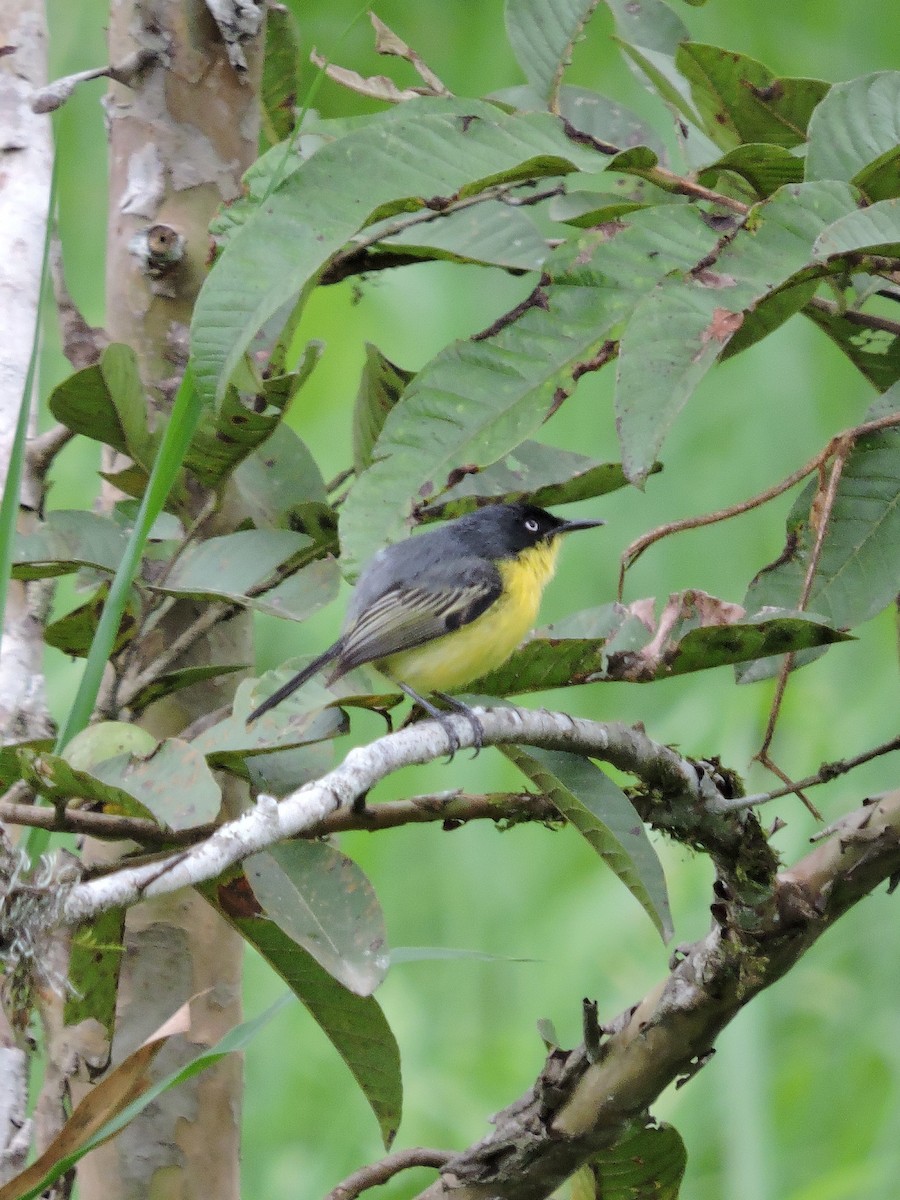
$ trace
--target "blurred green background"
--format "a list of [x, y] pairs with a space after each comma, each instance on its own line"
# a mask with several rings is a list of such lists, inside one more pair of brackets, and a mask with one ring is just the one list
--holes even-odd
[[[396, 1145], [463, 1146], [485, 1134], [487, 1116], [527, 1089], [542, 1064], [537, 1018], [550, 1017], [567, 1045], [580, 1039], [581, 996], [597, 997], [602, 1020], [637, 1000], [666, 970], [668, 956], [641, 910], [575, 833], [476, 826], [449, 833], [428, 827], [344, 838], [342, 848], [362, 864], [383, 900], [391, 945], [457, 947], [497, 955], [496, 961], [456, 960], [397, 965], [378, 994], [403, 1053], [406, 1114]], [[721, 1038], [716, 1058], [685, 1089], [664, 1095], [654, 1113], [675, 1123], [688, 1145], [689, 1167], [682, 1194], [695, 1200], [893, 1200], [900, 1175], [900, 943], [895, 903], [882, 892], [848, 915], [788, 978], [757, 1000]], [[710, 372], [666, 443], [664, 473], [582, 509], [610, 523], [568, 551], [542, 610], [545, 620], [613, 598], [618, 554], [635, 536], [664, 521], [728, 505], [780, 479], [821, 447], [833, 433], [860, 420], [873, 392], [830, 344], [797, 316], [764, 343]], [[479, 330], [528, 292], [533, 283], [484, 269], [440, 264], [390, 272], [323, 290], [309, 305], [303, 332], [326, 342], [326, 354], [289, 418], [331, 476], [350, 462], [349, 417], [367, 339], [404, 367], [417, 368], [449, 340]], [[381, 1149], [374, 1120], [344, 1065], [300, 1005], [279, 1016], [247, 1051], [243, 1162], [245, 1196], [281, 1200], [318, 1196]], [[789, 4], [713, 0], [702, 8], [676, 5], [695, 38], [758, 57], [776, 72], [843, 80], [900, 63], [900, 20], [893, 0], [851, 5], [833, 0], [796, 0]], [[898, 706], [895, 632], [886, 613], [793, 679], [773, 752], [795, 778], [895, 734]], [[596, 685], [528, 700], [602, 719], [643, 722], [651, 736], [746, 771], [752, 791], [771, 783], [747, 762], [761, 741], [772, 684], [738, 688], [724, 669], [655, 685]], [[100, 82], [83, 85], [54, 119], [60, 163], [60, 223], [70, 289], [90, 322], [102, 324], [106, 165]], [[501, 0], [391, 0], [377, 5], [379, 16], [417, 49], [454, 92], [475, 96], [522, 81], [506, 43]], [[789, 497], [734, 522], [670, 539], [648, 552], [628, 578], [627, 600], [694, 587], [739, 602], [752, 575], [781, 551]], [[403, 84], [415, 82], [406, 64], [376, 58], [365, 12], [346, 0], [293, 0], [306, 45], [364, 74], [387, 71]], [[666, 130], [667, 114], [632, 78], [611, 40], [611, 20], [602, 5], [575, 57], [568, 80], [615, 96]], [[546, 440], [602, 458], [617, 458], [611, 407], [612, 371], [587, 376], [545, 430]], [[108, 0], [49, 0], [51, 71], [54, 76], [104, 63]], [[459, 786], [476, 790], [519, 785], [498, 755], [406, 771], [378, 790], [373, 800]], [[706, 862], [663, 844], [679, 943], [702, 936], [708, 927], [711, 871]], [[327, 644], [341, 620], [342, 599], [303, 626], [260, 623], [259, 669]], [[70, 446], [58, 461], [50, 503], [55, 508], [91, 504], [96, 447]], [[815, 794], [827, 821], [892, 783], [887, 759]], [[816, 827], [797, 801], [784, 800], [763, 815], [787, 821], [774, 843], [788, 862], [803, 853]], [[61, 718], [74, 692], [79, 668], [51, 650], [46, 660], [54, 715]], [[259, 1012], [284, 986], [252, 953], [247, 960], [247, 1012]], [[367, 103], [325, 81], [315, 100], [324, 115], [367, 111]], [[42, 394], [68, 373], [51, 319], [44, 340]], [[397, 1199], [414, 1194], [431, 1175], [407, 1174], [378, 1194]], [[384, 728], [375, 717], [355, 713], [353, 741], [366, 741]], [[301, 97], [315, 75], [304, 68]]]

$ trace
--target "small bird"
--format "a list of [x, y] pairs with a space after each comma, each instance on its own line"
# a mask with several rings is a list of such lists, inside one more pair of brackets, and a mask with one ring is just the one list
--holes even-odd
[[247, 717], [248, 724], [276, 706], [330, 662], [335, 664], [326, 682], [333, 682], [352, 669], [370, 661], [445, 728], [451, 755], [460, 747], [452, 723], [420, 693], [432, 693], [470, 720], [478, 749], [484, 730], [470, 707], [448, 695], [506, 662], [536, 619], [542, 593], [555, 571], [560, 535], [605, 524], [594, 520], [565, 520], [529, 503], [493, 504], [380, 550], [362, 571], [349, 604], [342, 633], [333, 644], [264, 701]]

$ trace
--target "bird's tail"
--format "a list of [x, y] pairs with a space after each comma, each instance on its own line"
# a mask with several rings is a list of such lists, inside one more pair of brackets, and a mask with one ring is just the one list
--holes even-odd
[[248, 715], [246, 722], [248, 725], [276, 706], [302, 686], [324, 666], [338, 656], [342, 647], [340, 638], [304, 668], [268, 697]]

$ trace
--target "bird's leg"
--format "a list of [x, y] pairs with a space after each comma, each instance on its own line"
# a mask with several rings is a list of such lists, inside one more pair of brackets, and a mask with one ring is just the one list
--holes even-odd
[[484, 732], [482, 724], [470, 706], [461, 701], [457, 698], [442, 692], [433, 693], [453, 710], [466, 718], [472, 728], [475, 746], [474, 758], [483, 746], [483, 740]]
[[[447, 716], [419, 694], [413, 688], [398, 680], [394, 680], [396, 684], [404, 693], [424, 710], [428, 715], [439, 723], [446, 734], [450, 748], [447, 762], [451, 762], [456, 752], [460, 747], [457, 735], [451, 723], [447, 720]], [[476, 719], [469, 709], [472, 719]]]

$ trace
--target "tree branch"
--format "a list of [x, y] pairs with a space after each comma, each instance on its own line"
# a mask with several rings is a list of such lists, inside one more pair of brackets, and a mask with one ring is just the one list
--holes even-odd
[[453, 1156], [452, 1152], [448, 1151], [423, 1147], [417, 1147], [394, 1153], [353, 1173], [326, 1195], [325, 1200], [354, 1200], [367, 1190], [385, 1183], [404, 1170], [416, 1167], [426, 1167], [437, 1168], [444, 1166]]
[[[349, 808], [381, 780], [402, 767], [430, 761], [448, 753], [448, 735], [439, 723], [425, 720], [350, 751], [341, 765], [279, 802], [270, 796], [260, 795], [254, 808], [221, 827], [201, 844], [175, 854], [161, 862], [117, 871], [103, 878], [73, 886], [64, 903], [65, 921], [83, 921], [107, 909], [210, 880], [246, 857], [281, 840], [311, 831], [332, 814]], [[759, 827], [749, 814], [727, 812], [729, 790], [716, 772], [652, 741], [639, 729], [572, 718], [566, 714], [506, 708], [478, 710], [485, 745], [515, 742], [591, 755], [639, 777], [647, 789], [647, 796], [635, 805], [659, 827], [668, 829], [690, 844], [703, 846], [729, 877], [741, 875], [758, 887], [776, 860], [754, 833]], [[474, 745], [474, 732], [467, 718], [449, 715], [461, 749]]]
[[571, 1173], [598, 1151], [615, 1144], [630, 1123], [645, 1118], [648, 1107], [668, 1084], [691, 1075], [708, 1059], [717, 1035], [753, 997], [783, 976], [843, 913], [900, 869], [900, 791], [850, 815], [831, 838], [777, 878], [773, 904], [749, 927], [726, 908], [713, 910], [718, 922], [707, 937], [691, 946], [672, 971], [637, 1004], [606, 1027], [611, 1035], [601, 1045], [599, 1058], [591, 1061], [583, 1045], [568, 1053], [555, 1050], [530, 1091], [493, 1119], [495, 1131], [453, 1159], [444, 1170], [440, 1181], [420, 1193], [420, 1200], [543, 1200]]

